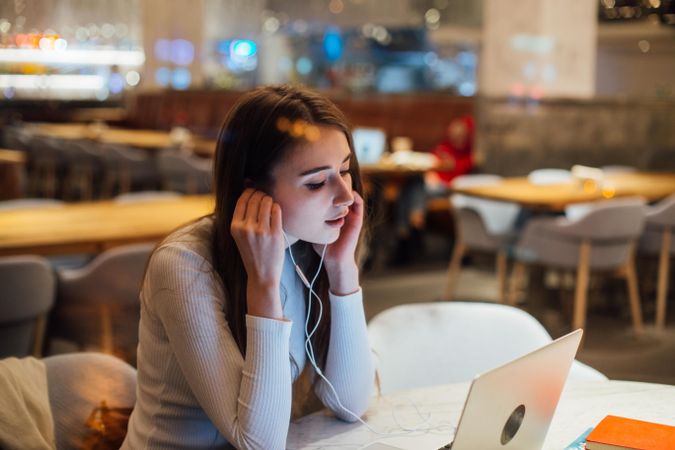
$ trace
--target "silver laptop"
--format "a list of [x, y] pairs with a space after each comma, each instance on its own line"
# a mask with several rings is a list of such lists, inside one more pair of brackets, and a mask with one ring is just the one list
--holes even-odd
[[354, 146], [354, 150], [356, 154], [359, 164], [372, 164], [379, 161], [386, 148], [386, 136], [384, 130], [376, 128], [367, 128], [359, 127], [352, 130], [352, 135]]
[[[582, 330], [578, 329], [532, 352], [501, 366], [479, 375], [473, 380], [452, 442], [442, 448], [456, 450], [481, 449], [541, 449], [582, 336]], [[379, 443], [366, 447], [369, 450], [384, 450], [398, 448]]]

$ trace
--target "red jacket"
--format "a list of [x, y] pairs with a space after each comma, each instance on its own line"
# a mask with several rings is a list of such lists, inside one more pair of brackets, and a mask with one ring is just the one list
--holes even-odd
[[431, 151], [441, 160], [452, 159], [455, 163], [453, 169], [446, 171], [438, 171], [437, 173], [440, 179], [448, 185], [455, 177], [469, 173], [472, 169], [474, 165], [472, 150], [473, 149], [474, 129], [474, 123], [473, 118], [466, 116], [459, 119], [463, 121], [467, 129], [467, 137], [463, 146], [457, 148], [451, 144], [447, 137]]

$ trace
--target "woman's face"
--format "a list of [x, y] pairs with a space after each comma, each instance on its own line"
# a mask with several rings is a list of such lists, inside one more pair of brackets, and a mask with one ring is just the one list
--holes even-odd
[[464, 122], [460, 120], [454, 120], [448, 125], [447, 132], [448, 138], [451, 144], [456, 147], [461, 147], [465, 145], [467, 141], [468, 137], [468, 130]]
[[335, 128], [320, 126], [318, 139], [304, 142], [290, 150], [287, 155], [272, 172], [273, 185], [271, 195], [281, 208], [283, 228], [291, 242], [298, 239], [313, 243], [326, 244], [334, 242], [339, 236], [344, 220], [354, 199], [352, 191], [352, 180], [349, 172], [351, 153], [347, 140], [343, 132]]

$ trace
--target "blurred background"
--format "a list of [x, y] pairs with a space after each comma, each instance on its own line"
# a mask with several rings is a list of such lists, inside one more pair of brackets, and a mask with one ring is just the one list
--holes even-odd
[[[566, 204], [638, 194], [654, 205], [675, 191], [675, 0], [113, 0], [1, 0], [0, 13], [0, 256], [40, 255], [56, 275], [46, 332], [35, 338], [32, 354], [49, 353], [93, 348], [115, 353], [134, 363], [138, 317], [137, 290], [151, 247], [130, 249], [136, 264], [120, 263], [108, 272], [119, 275], [105, 284], [94, 274], [110, 248], [138, 242], [157, 242], [173, 228], [210, 210], [211, 166], [217, 135], [226, 113], [243, 93], [257, 86], [276, 83], [302, 84], [326, 94], [344, 111], [355, 130], [354, 138], [368, 186], [375, 233], [363, 274], [368, 318], [395, 304], [450, 299], [503, 302], [506, 265], [523, 261], [513, 247], [529, 218], [541, 215], [577, 220], [581, 215], [566, 210]], [[632, 339], [629, 302], [636, 290], [626, 291], [624, 280], [607, 282], [594, 276], [584, 282], [589, 291], [589, 331], [580, 357], [612, 377], [675, 383], [675, 345], [672, 273], [662, 262], [673, 258], [659, 224], [656, 244], [638, 251], [637, 278], [645, 324], [655, 321], [658, 290], [672, 313], [641, 340]], [[471, 245], [461, 239], [460, 210], [468, 205], [449, 198], [460, 186], [450, 184], [456, 176], [487, 174], [498, 177], [524, 177], [540, 169], [564, 170], [562, 192], [580, 194], [564, 203], [534, 205], [521, 198], [500, 198], [518, 207], [507, 233], [511, 240], [476, 247], [477, 255], [457, 251]], [[530, 273], [530, 290], [513, 288], [515, 303], [530, 310], [555, 337], [569, 329], [582, 278], [574, 266]], [[434, 190], [430, 172], [442, 175], [444, 189]], [[421, 188], [423, 206], [415, 210], [415, 197]], [[639, 242], [644, 217], [630, 243]], [[572, 166], [586, 166], [572, 178]], [[634, 178], [610, 177], [633, 172]], [[125, 292], [114, 292], [123, 279]], [[133, 266], [136, 273], [120, 275]]]

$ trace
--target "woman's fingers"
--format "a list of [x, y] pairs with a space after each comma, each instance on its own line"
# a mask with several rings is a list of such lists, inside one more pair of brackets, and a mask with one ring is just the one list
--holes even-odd
[[353, 202], [352, 206], [352, 210], [358, 218], [363, 216], [364, 202], [363, 198], [361, 196], [357, 191], [353, 191], [354, 202]]
[[246, 216], [248, 201], [255, 191], [254, 189], [248, 188], [244, 190], [244, 191], [239, 198], [236, 204], [235, 209], [233, 215], [233, 220], [243, 221]]
[[254, 191], [254, 192], [249, 199], [246, 210], [245, 221], [249, 226], [253, 226], [257, 224], [259, 215], [260, 204], [263, 198], [266, 194], [261, 191]]
[[272, 233], [276, 234], [280, 234], [283, 230], [282, 225], [282, 213], [280, 205], [277, 203], [273, 203], [271, 209], [271, 222], [270, 224]]
[[[281, 211], [279, 205], [275, 203], [272, 197], [261, 191], [249, 188], [244, 191], [237, 202], [233, 216], [233, 221], [240, 225], [238, 227], [243, 231], [242, 226], [251, 231], [256, 230], [268, 231], [274, 227], [273, 221], [278, 220], [278, 227], [281, 227]], [[275, 215], [280, 216], [275, 219]]]
[[258, 225], [261, 229], [266, 230], [270, 229], [271, 223], [271, 213], [273, 202], [272, 196], [265, 195], [260, 202], [257, 219]]

